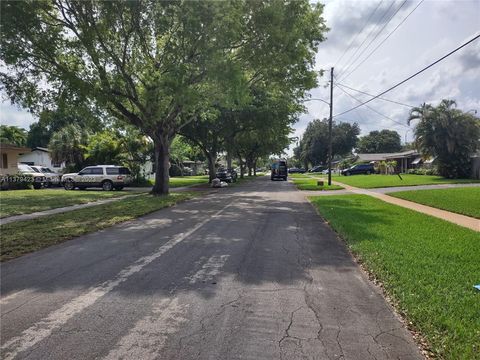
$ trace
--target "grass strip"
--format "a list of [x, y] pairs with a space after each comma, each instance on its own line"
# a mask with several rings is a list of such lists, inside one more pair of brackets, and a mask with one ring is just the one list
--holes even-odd
[[0, 191], [0, 217], [6, 217], [10, 216], [30, 213], [79, 204], [83, 204], [99, 200], [128, 195], [128, 193], [120, 191], [68, 191], [61, 189], [55, 190], [45, 189], [39, 190], [22, 190]]
[[480, 182], [479, 180], [469, 179], [449, 179], [438, 176], [407, 174], [401, 174], [402, 179], [396, 175], [383, 175], [375, 174], [373, 175], [357, 175], [347, 176], [335, 175], [334, 180], [344, 184], [361, 188], [376, 188], [387, 187], [410, 186], [422, 185], [439, 184], [471, 183], [476, 183]]
[[340, 190], [345, 189], [341, 186], [333, 184], [329, 186], [325, 180], [324, 185], [321, 185], [323, 186], [318, 185], [318, 180], [314, 179], [305, 179], [301, 178], [303, 179], [293, 179], [293, 182], [299, 190], [320, 191]]
[[0, 226], [1, 240], [0, 261], [8, 260], [52, 245], [57, 244], [81, 235], [109, 227], [115, 224], [131, 220], [148, 213], [170, 206], [198, 195], [199, 193], [183, 192], [181, 193], [173, 193], [167, 196], [157, 197], [148, 194], [144, 194], [110, 203], [36, 219], [11, 223]]
[[436, 189], [426, 190], [406, 191], [389, 193], [388, 195], [418, 203], [437, 208], [473, 217], [480, 219], [480, 187], [466, 187], [464, 188]]
[[428, 341], [434, 354], [440, 358], [451, 359], [480, 359], [480, 293], [472, 286], [480, 283], [480, 269], [478, 257], [480, 253], [480, 234], [457, 225], [363, 195], [342, 195], [344, 196], [310, 197], [311, 201], [320, 213], [345, 240], [352, 251], [372, 274], [383, 283], [385, 290], [394, 300], [399, 310]]

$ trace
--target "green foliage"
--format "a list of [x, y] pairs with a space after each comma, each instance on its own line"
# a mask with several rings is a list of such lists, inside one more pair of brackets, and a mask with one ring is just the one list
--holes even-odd
[[358, 153], [388, 153], [397, 152], [402, 149], [400, 135], [396, 131], [392, 130], [382, 130], [380, 131], [372, 131], [367, 135], [359, 138], [358, 144], [356, 149]]
[[69, 124], [54, 133], [51, 138], [48, 146], [51, 153], [52, 161], [60, 163], [64, 162], [68, 165], [74, 166], [75, 170], [80, 170], [84, 163], [85, 148], [88, 140], [88, 133], [75, 124]]
[[422, 175], [439, 175], [438, 171], [435, 166], [431, 168], [422, 168], [410, 169], [406, 172], [409, 174]]
[[480, 146], [480, 120], [471, 114], [463, 112], [455, 108], [456, 104], [454, 100], [442, 100], [441, 104], [435, 107], [429, 104], [424, 104], [412, 110], [408, 121], [419, 120], [415, 130], [415, 139], [418, 149], [425, 155], [436, 157], [436, 161], [439, 173], [443, 176], [451, 178], [464, 178], [470, 176], [471, 166], [471, 161], [470, 157]]
[[0, 140], [1, 142], [18, 146], [25, 146], [27, 141], [27, 132], [23, 129], [16, 126], [0, 125]]
[[380, 200], [364, 195], [345, 195], [316, 197], [310, 198], [321, 214], [328, 222], [345, 240], [351, 250], [359, 257], [361, 262], [382, 284], [388, 294], [395, 302], [399, 310], [427, 340], [437, 359], [478, 359], [480, 319], [480, 304], [477, 291], [473, 287], [480, 277], [480, 268], [478, 264], [478, 255], [480, 251], [480, 234], [472, 230], [414, 211], [386, 203]]
[[[295, 151], [295, 155], [307, 164], [309, 163], [313, 165], [328, 163], [328, 119], [320, 120], [316, 119], [309, 123], [298, 148]], [[344, 123], [337, 123], [333, 120], [332, 129], [332, 157], [336, 156], [341, 156], [351, 154], [351, 152], [356, 145], [360, 130], [357, 123], [352, 124]]]
[[54, 109], [43, 109], [39, 114], [38, 122], [31, 124], [27, 139], [27, 146], [32, 147], [47, 147], [53, 134], [69, 124], [74, 124], [80, 128], [92, 132], [97, 132], [102, 130], [108, 118], [107, 114], [100, 114], [97, 109], [93, 109], [85, 104], [80, 104], [74, 101], [69, 102], [65, 101], [57, 103]]
[[[310, 5], [308, 1], [240, 1], [224, 2], [202, 1], [171, 2], [150, 0], [142, 1], [44, 1], [1, 1], [0, 47], [5, 69], [0, 75], [3, 86], [10, 99], [34, 110], [50, 101], [73, 98], [81, 103], [91, 103], [120, 120], [135, 126], [154, 141], [157, 170], [156, 193], [168, 193], [168, 179], [167, 168], [170, 143], [179, 129], [192, 120], [191, 115], [213, 106], [230, 108], [247, 103], [250, 98], [249, 86], [253, 83], [260, 83], [264, 86], [283, 84], [284, 93], [300, 97], [316, 84], [316, 74], [313, 70], [313, 63], [318, 46], [327, 30], [322, 17], [323, 5]], [[44, 83], [49, 84], [49, 91], [44, 91]]]

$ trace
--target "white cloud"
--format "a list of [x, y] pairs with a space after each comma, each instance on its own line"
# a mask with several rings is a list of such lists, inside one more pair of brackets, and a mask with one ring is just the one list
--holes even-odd
[[0, 124], [5, 125], [17, 126], [28, 130], [30, 125], [36, 121], [32, 114], [27, 111], [9, 103], [4, 102], [0, 104]]

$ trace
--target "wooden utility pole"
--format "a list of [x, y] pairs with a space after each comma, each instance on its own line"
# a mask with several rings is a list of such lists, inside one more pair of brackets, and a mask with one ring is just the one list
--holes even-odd
[[328, 136], [329, 140], [328, 155], [328, 185], [331, 185], [332, 155], [332, 127], [333, 105], [333, 89], [334, 69], [332, 66], [331, 71], [330, 92], [330, 106], [329, 127], [329, 131]]

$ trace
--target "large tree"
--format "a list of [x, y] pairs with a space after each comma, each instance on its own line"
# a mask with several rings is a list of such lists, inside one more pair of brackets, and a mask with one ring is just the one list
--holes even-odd
[[471, 165], [471, 161], [470, 157], [476, 150], [480, 148], [480, 120], [473, 115], [462, 111], [456, 108], [456, 102], [452, 100], [442, 100], [440, 104], [436, 107], [425, 103], [418, 107], [412, 109], [408, 121], [419, 120], [415, 128], [415, 142], [419, 150], [425, 155], [435, 157], [439, 172], [443, 176], [451, 178], [466, 177], [470, 177]]
[[2, 142], [11, 144], [19, 146], [25, 146], [27, 139], [27, 131], [21, 128], [16, 126], [0, 125], [0, 141]]
[[205, 105], [228, 103], [231, 99], [241, 98], [250, 81], [265, 79], [283, 79], [294, 89], [308, 77], [314, 83], [311, 71], [314, 55], [326, 29], [321, 17], [322, 5], [311, 6], [307, 1], [231, 1], [225, 2], [203, 1], [110, 1], [37, 0], [33, 1], [1, 1], [1, 58], [8, 69], [1, 75], [2, 85], [12, 100], [30, 108], [55, 96], [73, 95], [78, 99], [93, 102], [118, 118], [137, 127], [154, 141], [156, 178], [153, 194], [168, 194], [168, 176], [170, 143], [180, 128], [190, 121], [191, 117], [179, 115], [194, 113], [196, 109]]
[[371, 131], [368, 135], [360, 137], [358, 143], [357, 148], [357, 152], [362, 153], [390, 153], [400, 151], [402, 148], [400, 135], [396, 131], [392, 130], [383, 130], [379, 131]]
[[[309, 123], [301, 140], [299, 145], [294, 151], [295, 155], [304, 163], [306, 167], [310, 164], [315, 165], [328, 163], [328, 150], [329, 146], [328, 137], [328, 119], [319, 120], [317, 119]], [[352, 124], [333, 121], [332, 128], [332, 157], [337, 156], [342, 156], [350, 153], [356, 145], [358, 140], [358, 136], [360, 131], [357, 123]]]

